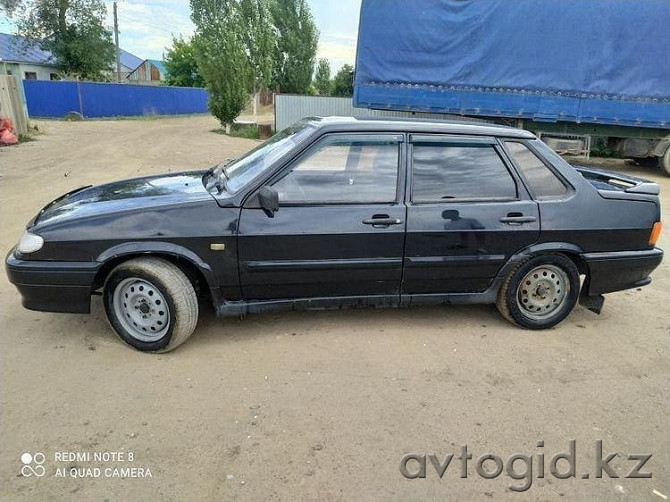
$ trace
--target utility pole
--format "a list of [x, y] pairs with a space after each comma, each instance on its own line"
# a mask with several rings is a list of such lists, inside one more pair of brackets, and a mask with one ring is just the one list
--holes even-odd
[[113, 3], [114, 31], [115, 36], [116, 56], [116, 64], [117, 82], [121, 82], [120, 52], [119, 43], [118, 19], [117, 12], [117, 3], [115, 0]]

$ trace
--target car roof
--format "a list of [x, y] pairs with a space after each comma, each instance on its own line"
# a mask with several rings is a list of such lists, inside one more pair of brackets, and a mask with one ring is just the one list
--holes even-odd
[[531, 139], [535, 137], [531, 132], [521, 129], [481, 122], [454, 120], [438, 120], [388, 117], [382, 118], [364, 118], [333, 116], [327, 117], [309, 117], [305, 120], [312, 122], [315, 127], [327, 129], [331, 131], [384, 131], [395, 132], [459, 134], [497, 136]]

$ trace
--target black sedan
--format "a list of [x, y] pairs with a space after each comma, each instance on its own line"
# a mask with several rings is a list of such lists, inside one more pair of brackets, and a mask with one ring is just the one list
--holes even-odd
[[200, 298], [212, 303], [219, 316], [229, 316], [276, 309], [410, 306], [419, 304], [495, 303], [505, 319], [532, 330], [552, 327], [567, 317], [578, 300], [596, 313], [602, 308], [603, 294], [646, 285], [664, 253], [655, 247], [661, 228], [658, 184], [622, 175], [570, 166], [528, 131], [473, 123], [308, 118], [281, 132], [241, 158], [205, 171], [148, 177], [74, 190], [46, 205], [29, 224], [17, 247], [7, 255], [6, 270], [28, 309], [55, 312], [89, 313], [91, 295], [101, 293], [110, 324], [124, 341], [142, 351], [169, 351], [185, 341], [196, 328]]

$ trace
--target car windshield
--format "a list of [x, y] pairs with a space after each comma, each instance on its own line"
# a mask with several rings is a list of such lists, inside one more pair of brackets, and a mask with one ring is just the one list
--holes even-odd
[[[218, 187], [223, 187], [230, 193], [235, 193], [266, 170], [277, 160], [305, 139], [314, 129], [311, 119], [304, 119], [274, 135], [274, 136], [239, 158], [229, 162], [220, 164], [212, 172], [211, 178]], [[207, 182], [208, 189], [213, 183]]]

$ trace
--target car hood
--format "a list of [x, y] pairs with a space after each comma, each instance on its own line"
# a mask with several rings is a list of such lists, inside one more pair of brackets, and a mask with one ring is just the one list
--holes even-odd
[[66, 219], [91, 216], [106, 213], [138, 209], [212, 198], [202, 183], [204, 171], [178, 173], [125, 180], [97, 186], [81, 187], [66, 194], [47, 204], [29, 224], [29, 228], [35, 225], [40, 225]]

